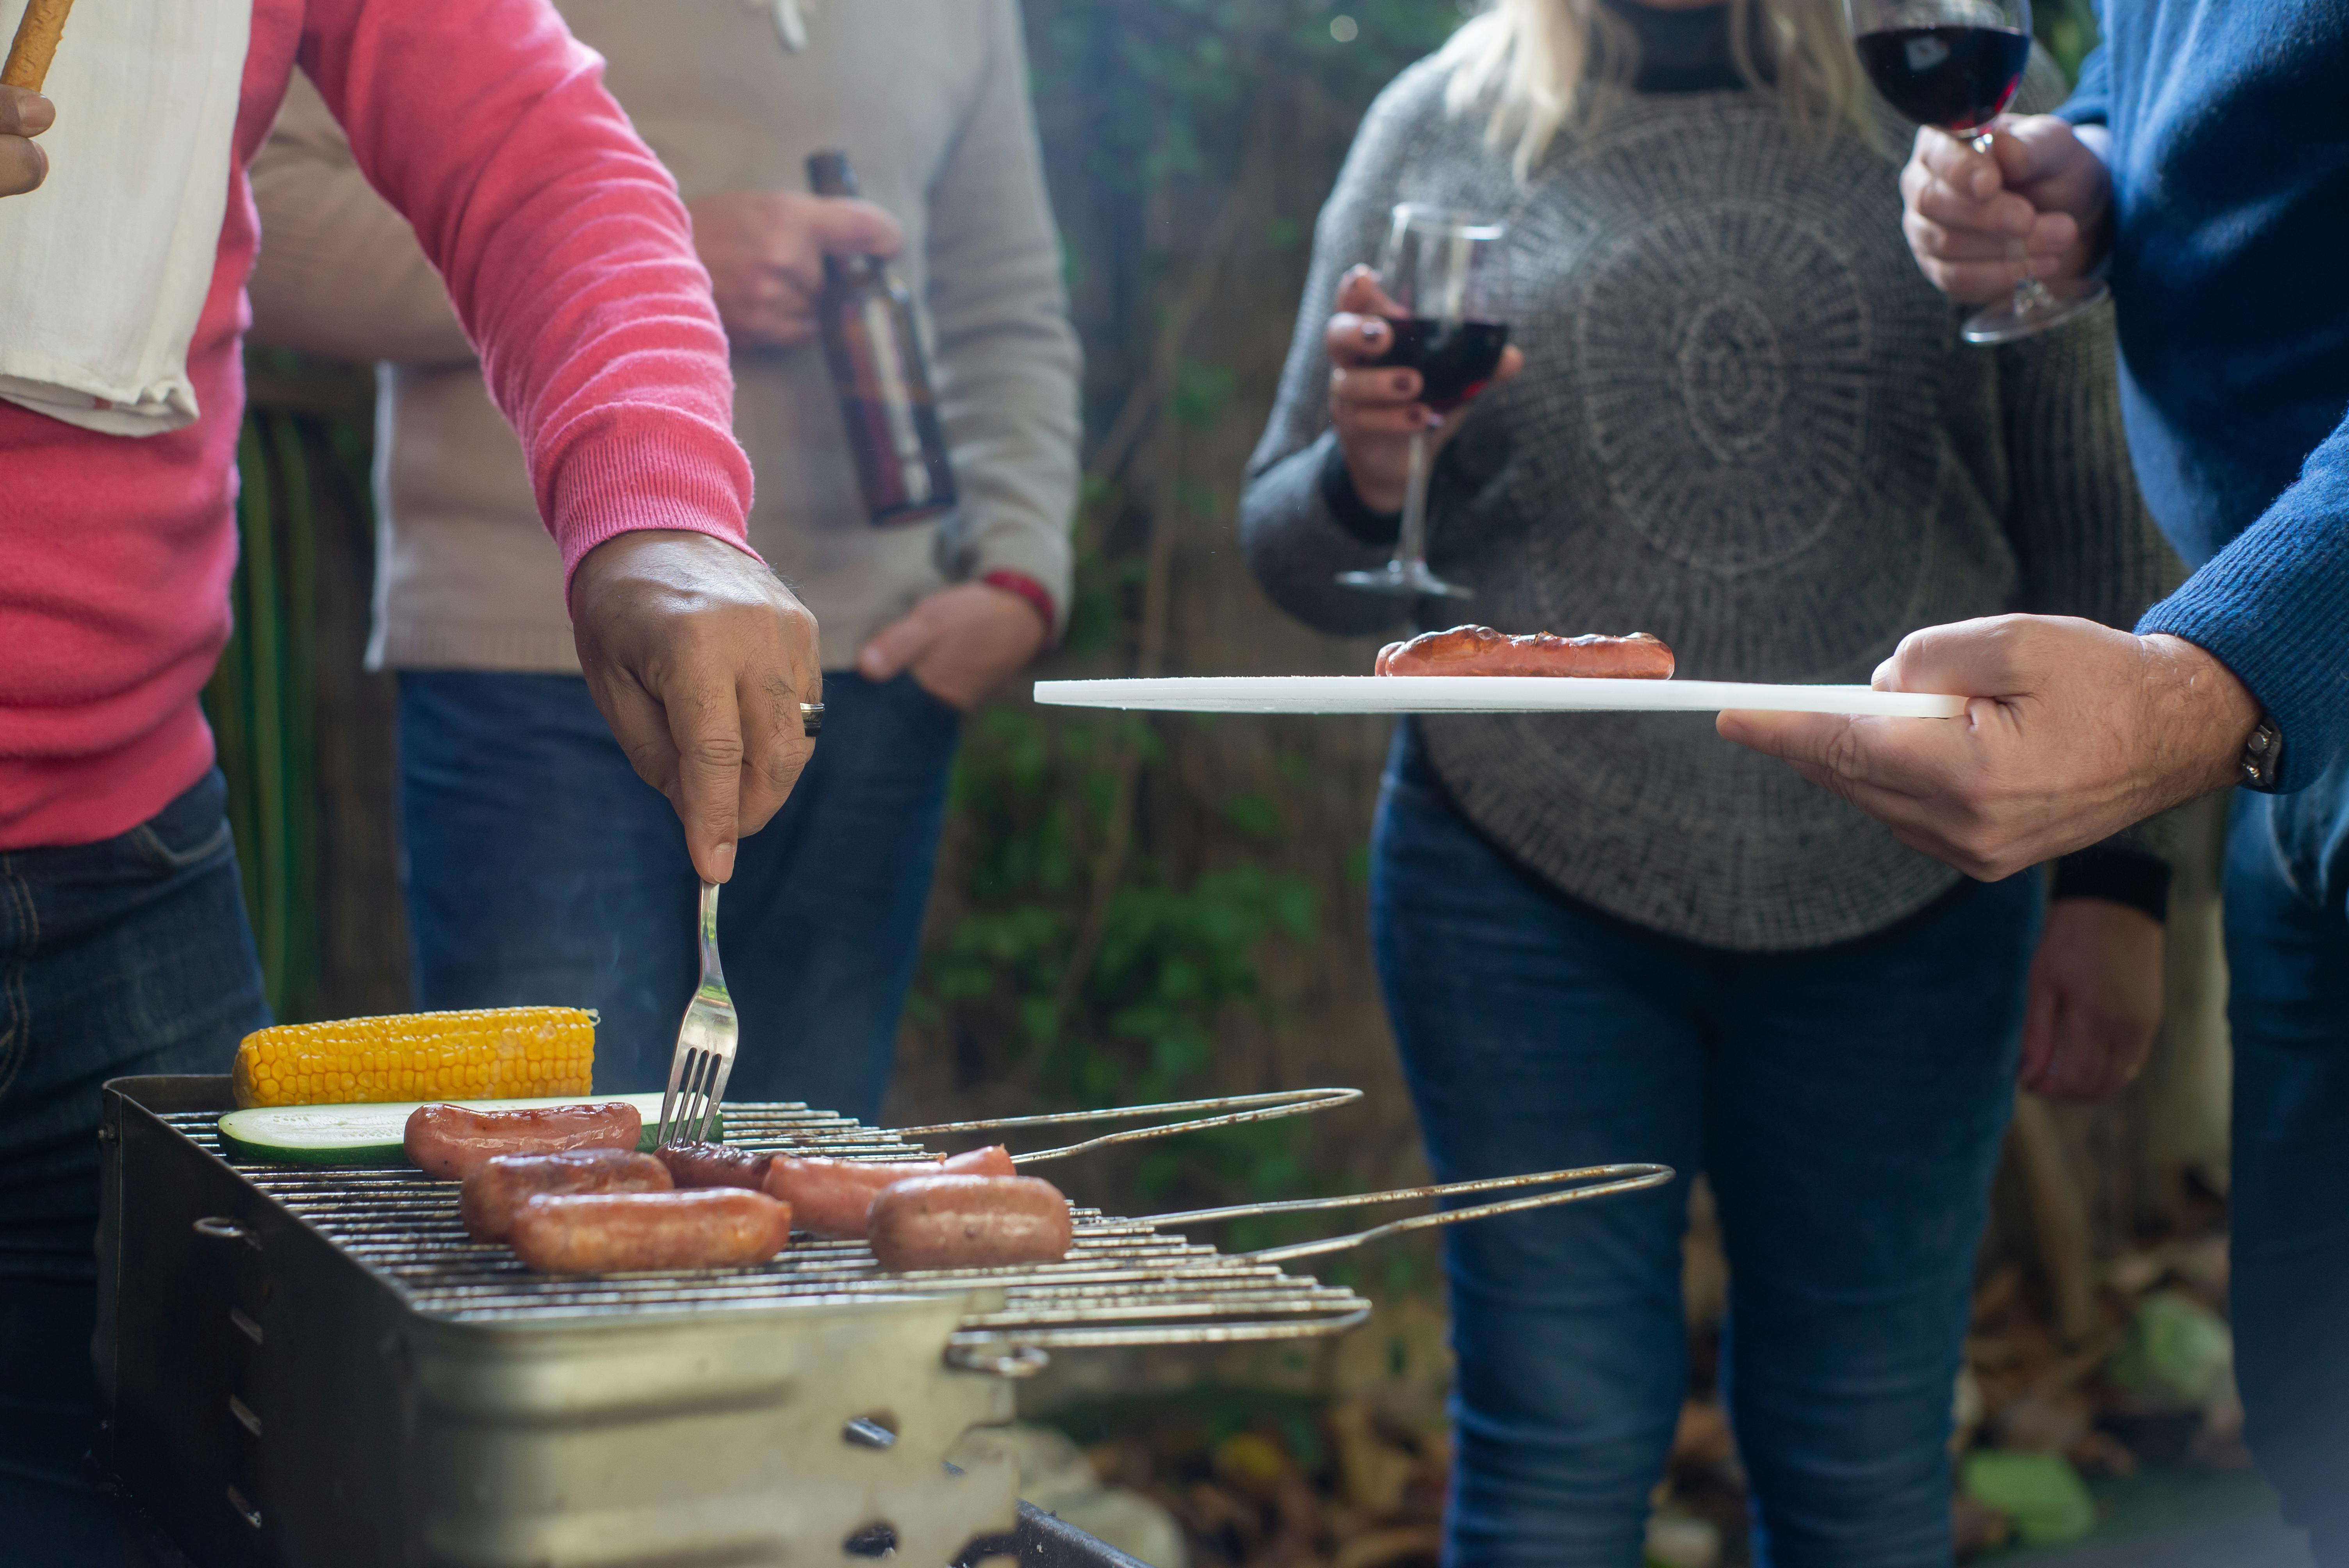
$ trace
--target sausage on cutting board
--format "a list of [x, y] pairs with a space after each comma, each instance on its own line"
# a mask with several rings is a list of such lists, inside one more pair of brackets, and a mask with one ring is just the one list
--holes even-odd
[[478, 1242], [503, 1242], [509, 1238], [517, 1212], [531, 1197], [598, 1192], [667, 1191], [673, 1185], [669, 1171], [654, 1157], [631, 1150], [598, 1149], [572, 1150], [548, 1155], [493, 1155], [463, 1181], [459, 1211], [468, 1233]]
[[866, 1234], [866, 1215], [875, 1197], [892, 1184], [913, 1178], [959, 1174], [1010, 1177], [1017, 1170], [1002, 1146], [988, 1146], [934, 1162], [871, 1161], [778, 1155], [768, 1171], [765, 1191], [792, 1205], [799, 1227], [816, 1235], [840, 1239], [863, 1239]]
[[1072, 1219], [1067, 1199], [1050, 1183], [1036, 1178], [968, 1175], [916, 1176], [893, 1184], [874, 1200], [870, 1209], [869, 1241], [876, 1260], [886, 1270], [964, 1269], [1060, 1261], [1072, 1245]]
[[1464, 625], [1388, 645], [1377, 655], [1373, 672], [1380, 676], [1468, 676], [1670, 678], [1677, 664], [1670, 648], [1653, 635], [1640, 632], [1624, 636], [1591, 634], [1568, 638], [1543, 632], [1512, 636], [1482, 625]]
[[533, 1197], [523, 1204], [513, 1221], [511, 1242], [515, 1253], [533, 1270], [552, 1274], [586, 1274], [745, 1266], [771, 1260], [789, 1243], [791, 1208], [765, 1194], [730, 1187], [700, 1190]]
[[428, 1175], [443, 1180], [464, 1180], [492, 1157], [508, 1154], [549, 1154], [581, 1149], [636, 1150], [641, 1135], [641, 1115], [625, 1101], [491, 1111], [475, 1110], [450, 1104], [422, 1105], [408, 1118], [403, 1142], [408, 1159]]

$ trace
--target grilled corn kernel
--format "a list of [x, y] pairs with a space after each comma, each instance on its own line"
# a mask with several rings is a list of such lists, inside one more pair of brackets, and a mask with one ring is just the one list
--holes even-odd
[[239, 1107], [441, 1099], [551, 1097], [591, 1092], [595, 1018], [582, 1009], [550, 1006], [515, 1006], [382, 1016], [267, 1027], [244, 1037], [233, 1061], [233, 1088]]

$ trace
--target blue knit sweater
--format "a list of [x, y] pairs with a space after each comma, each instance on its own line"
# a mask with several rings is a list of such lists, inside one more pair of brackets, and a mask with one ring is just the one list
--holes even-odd
[[2282, 788], [2301, 789], [2349, 748], [2349, 5], [2325, 0], [2103, 0], [2104, 44], [2087, 59], [2064, 118], [2110, 127], [2116, 233], [2109, 275], [2118, 303], [2122, 397], [2136, 469], [2152, 512], [2196, 573], [2140, 622], [2139, 632], [2175, 634], [2209, 650], [2248, 684], [2284, 735]]

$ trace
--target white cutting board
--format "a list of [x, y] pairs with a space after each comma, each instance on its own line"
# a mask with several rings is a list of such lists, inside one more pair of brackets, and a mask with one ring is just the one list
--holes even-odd
[[1783, 685], [1700, 680], [1584, 677], [1307, 676], [1212, 676], [1046, 681], [1034, 683], [1035, 701], [1045, 705], [1169, 711], [1278, 714], [1362, 714], [1554, 712], [1713, 712], [1739, 709], [1945, 718], [1963, 715], [1966, 696], [1878, 691], [1857, 685]]

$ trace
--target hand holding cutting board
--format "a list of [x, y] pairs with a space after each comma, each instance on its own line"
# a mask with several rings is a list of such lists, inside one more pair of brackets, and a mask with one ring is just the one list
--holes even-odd
[[38, 188], [47, 173], [47, 156], [33, 139], [54, 122], [55, 111], [49, 100], [27, 89], [0, 84], [0, 198], [26, 193]]
[[47, 170], [47, 156], [32, 139], [54, 123], [55, 107], [39, 95], [73, 0], [29, 0], [0, 75], [0, 196], [21, 194], [39, 187]]

